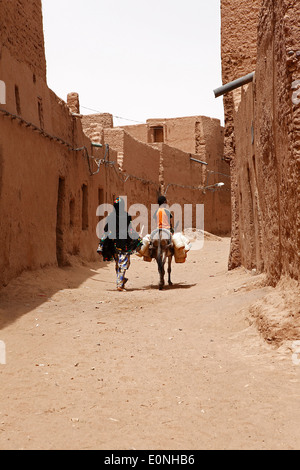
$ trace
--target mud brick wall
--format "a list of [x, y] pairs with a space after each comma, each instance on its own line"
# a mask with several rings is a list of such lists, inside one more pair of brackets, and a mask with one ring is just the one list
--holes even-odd
[[[257, 49], [257, 29], [261, 0], [254, 0], [250, 2], [246, 0], [221, 0], [221, 38], [222, 72], [223, 84], [228, 83], [245, 75], [255, 70]], [[231, 182], [232, 188], [231, 202], [232, 210], [232, 243], [229, 264], [230, 270], [241, 264], [241, 255], [239, 247], [239, 218], [238, 220], [239, 208], [238, 206], [239, 200], [236, 176], [236, 163], [235, 159], [236, 139], [233, 118], [235, 106], [235, 101], [239, 99], [240, 89], [237, 92], [224, 95], [225, 127], [224, 158], [230, 165], [232, 178]]]
[[[0, 0], [0, 78], [6, 85], [6, 104], [1, 105], [0, 118], [0, 287], [25, 270], [51, 265], [65, 265], [71, 263], [73, 255], [88, 260], [98, 260], [96, 227], [99, 219], [95, 215], [100, 202], [112, 201], [113, 195], [123, 191], [123, 184], [110, 169], [94, 176], [90, 175], [88, 160], [84, 152], [71, 149], [86, 146], [89, 155], [104, 156], [104, 150], [92, 149], [90, 141], [83, 131], [81, 120], [72, 115], [66, 103], [57, 97], [47, 86], [41, 3], [37, 0]], [[98, 168], [90, 162], [94, 171]]]
[[[231, 183], [229, 166], [224, 160], [224, 131], [219, 120], [203, 116], [193, 116], [189, 117], [164, 119], [149, 119], [145, 125], [127, 126], [123, 128], [134, 138], [159, 149], [161, 153], [159, 182], [163, 191], [168, 190], [168, 200], [172, 203], [188, 204], [192, 203], [205, 204], [205, 230], [221, 235], [230, 234], [231, 230], [231, 197], [230, 193]], [[153, 143], [153, 129], [158, 127], [163, 128], [163, 143]], [[205, 193], [190, 188], [210, 186], [223, 181], [225, 185], [221, 190], [208, 189]], [[191, 156], [209, 164], [205, 166], [190, 160]], [[112, 134], [117, 136], [116, 131], [112, 130]], [[117, 145], [116, 136], [114, 145]]]
[[28, 65], [34, 74], [46, 79], [46, 63], [44, 45], [44, 39], [42, 19], [42, 9], [40, 0], [0, 0], [0, 57], [2, 47], [7, 48], [12, 56], [17, 60]]
[[261, 12], [258, 33], [258, 56], [256, 72], [255, 121], [255, 134], [259, 184], [261, 188], [261, 204], [263, 216], [263, 247], [265, 266], [271, 280], [275, 282], [283, 275], [288, 275], [298, 280], [300, 265], [299, 261], [300, 247], [300, 201], [299, 182], [300, 170], [299, 166], [300, 146], [300, 101], [294, 91], [297, 82], [300, 78], [300, 36], [299, 23], [300, 3], [283, 0], [278, 0], [271, 2], [264, 0]]
[[[261, 0], [253, 0], [250, 2], [246, 0], [221, 0], [221, 43], [222, 65], [222, 71], [223, 85], [254, 71], [256, 66], [257, 42], [257, 32], [259, 13], [261, 4]], [[233, 121], [234, 98], [232, 94], [224, 95], [225, 119], [225, 158], [230, 159], [234, 158], [235, 143]]]
[[230, 261], [233, 266], [241, 264], [248, 268], [266, 272], [269, 283], [275, 285], [284, 276], [299, 280], [300, 226], [299, 162], [300, 140], [300, 81], [300, 35], [298, 25], [300, 10], [300, 3], [281, 0], [271, 2], [263, 0], [259, 16], [257, 40], [257, 58], [255, 82], [231, 94], [234, 104], [232, 115], [235, 139], [234, 165], [231, 170], [234, 183], [234, 196], [236, 203], [233, 207], [233, 216], [235, 223]]

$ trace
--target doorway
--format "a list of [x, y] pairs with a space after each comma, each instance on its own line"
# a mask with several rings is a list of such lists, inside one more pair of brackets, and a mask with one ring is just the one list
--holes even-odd
[[64, 240], [63, 233], [64, 235], [63, 226], [63, 221], [65, 197], [65, 178], [59, 178], [58, 191], [57, 214], [56, 237], [56, 250], [57, 262], [59, 266], [64, 266]]

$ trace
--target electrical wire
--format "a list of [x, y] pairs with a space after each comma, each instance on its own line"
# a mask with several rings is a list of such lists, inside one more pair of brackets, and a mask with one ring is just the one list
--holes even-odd
[[[121, 117], [122, 116], [111, 115], [115, 118], [125, 120], [130, 122], [134, 122], [140, 124], [145, 124], [145, 122], [143, 122], [127, 118]], [[96, 112], [98, 114], [104, 114], [98, 110], [97, 110], [83, 106], [80, 107], [82, 108], [91, 111]]]
[[208, 173], [221, 175], [225, 177], [231, 178], [231, 176], [226, 174], [210, 170], [207, 170]]

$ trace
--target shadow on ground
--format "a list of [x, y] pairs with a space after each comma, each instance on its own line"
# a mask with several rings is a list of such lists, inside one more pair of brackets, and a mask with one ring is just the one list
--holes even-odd
[[[164, 286], [163, 291], [173, 290], [184, 289], [189, 289], [196, 286], [198, 284], [188, 284], [178, 283], [170, 286], [168, 285]], [[126, 288], [126, 292], [125, 290], [124, 293], [129, 292], [148, 291], [151, 290], [159, 290], [158, 285], [152, 284], [154, 285], [143, 286], [145, 287], [139, 288]], [[106, 291], [110, 292], [114, 292], [117, 290], [115, 289], [109, 289]]]
[[24, 315], [45, 303], [50, 301], [52, 296], [62, 290], [68, 289], [72, 290], [77, 288], [88, 279], [93, 277], [100, 268], [106, 269], [109, 264], [103, 262], [85, 263], [77, 259], [71, 267], [59, 268], [55, 266], [41, 269], [36, 271], [28, 271], [23, 273], [17, 278], [11, 281], [8, 285], [0, 290], [0, 331], [14, 322]]

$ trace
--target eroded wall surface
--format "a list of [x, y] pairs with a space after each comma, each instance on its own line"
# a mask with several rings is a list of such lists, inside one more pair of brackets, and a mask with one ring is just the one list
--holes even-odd
[[264, 0], [260, 9], [256, 42], [257, 54], [255, 82], [230, 95], [235, 103], [231, 116], [235, 138], [235, 147], [232, 170], [234, 200], [233, 209], [234, 228], [230, 263], [232, 267], [242, 264], [248, 268], [266, 272], [270, 283], [275, 285], [283, 276], [298, 280], [300, 263], [299, 225], [300, 215], [299, 173], [300, 87], [300, 36], [298, 22], [300, 11], [300, 3], [281, 0], [270, 1]]
[[261, 203], [263, 218], [263, 247], [265, 267], [271, 279], [276, 282], [284, 273], [298, 280], [300, 265], [299, 261], [300, 251], [299, 239], [300, 217], [299, 169], [300, 121], [300, 101], [293, 93], [294, 84], [300, 77], [300, 40], [299, 21], [300, 7], [299, 2], [292, 2], [284, 0], [277, 0], [273, 2], [264, 1], [261, 10], [258, 34], [258, 56], [256, 72], [255, 107], [255, 133], [259, 186], [265, 190], [261, 192]]
[[42, 9], [40, 0], [30, 0], [26, 1], [18, 0], [0, 0], [0, 58], [2, 48], [6, 48], [13, 57], [20, 62], [28, 65], [34, 74], [46, 79], [46, 65], [43, 28], [42, 19]]
[[[257, 30], [261, 0], [254, 0], [250, 2], [245, 0], [221, 0], [221, 39], [222, 71], [223, 85], [244, 76], [254, 71], [256, 66], [257, 42]], [[233, 93], [224, 94], [225, 128], [224, 157], [230, 166], [232, 178], [231, 182], [232, 192], [231, 198], [232, 214], [232, 237], [231, 250], [229, 264], [230, 270], [241, 264], [241, 252], [239, 246], [240, 242], [239, 237], [239, 198], [236, 175], [236, 138], [233, 117], [236, 104], [240, 101], [240, 89]]]

